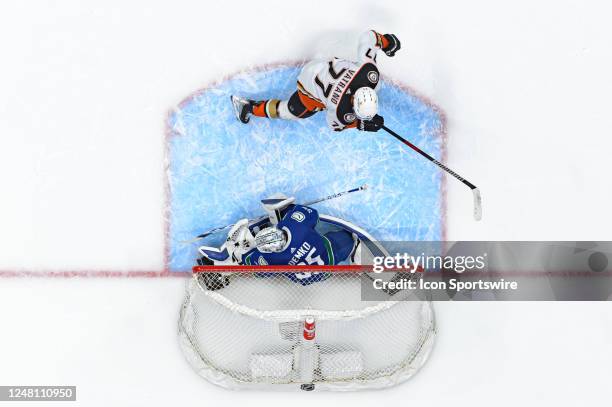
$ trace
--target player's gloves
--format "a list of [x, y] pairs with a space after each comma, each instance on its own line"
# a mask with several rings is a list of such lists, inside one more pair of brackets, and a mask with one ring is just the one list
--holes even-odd
[[224, 245], [233, 261], [239, 264], [242, 260], [242, 255], [251, 250], [255, 245], [254, 238], [248, 227], [248, 219], [241, 219], [232, 227], [228, 233], [228, 236]]
[[203, 266], [210, 266], [214, 265], [214, 261], [205, 256], [201, 256], [203, 257], [199, 258], [196, 260], [198, 265]]
[[381, 129], [384, 124], [384, 119], [381, 115], [376, 115], [370, 120], [357, 120], [357, 128], [362, 131], [375, 132]]
[[401, 49], [401, 44], [398, 38], [393, 34], [384, 34], [383, 36], [387, 41], [388, 42], [387, 46], [382, 48], [382, 49], [388, 57], [393, 57], [397, 51]]

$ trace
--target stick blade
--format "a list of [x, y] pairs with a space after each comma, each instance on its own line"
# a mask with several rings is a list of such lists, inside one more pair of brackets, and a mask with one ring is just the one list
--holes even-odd
[[474, 219], [479, 222], [482, 218], [482, 199], [481, 194], [478, 188], [474, 188], [472, 191], [473, 195], [473, 202], [474, 210], [473, 208], [474, 214]]

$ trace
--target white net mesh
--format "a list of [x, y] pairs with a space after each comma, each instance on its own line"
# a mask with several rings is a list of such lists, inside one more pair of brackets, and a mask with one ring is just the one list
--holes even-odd
[[[400, 292], [383, 301], [361, 301], [361, 285], [364, 273], [334, 273], [320, 274], [321, 280], [303, 286], [288, 273], [222, 273], [225, 286], [213, 291], [206, 287], [205, 279], [220, 276], [209, 273], [200, 273], [187, 284], [187, 295], [180, 314], [179, 333], [182, 348], [188, 360], [200, 375], [221, 386], [232, 388], [257, 387], [271, 385], [290, 385], [294, 387], [341, 390], [391, 386], [407, 379], [419, 369], [425, 361], [432, 346], [435, 329], [433, 308], [430, 302], [407, 300], [408, 293]], [[315, 320], [314, 340], [304, 339], [304, 322], [309, 316]]]

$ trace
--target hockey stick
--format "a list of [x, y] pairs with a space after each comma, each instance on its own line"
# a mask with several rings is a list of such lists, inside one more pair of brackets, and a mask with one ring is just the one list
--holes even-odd
[[[367, 183], [362, 186], [345, 191], [341, 192], [311, 201], [307, 202], [302, 205], [307, 206], [316, 204], [325, 201], [334, 199], [352, 193], [368, 189]], [[207, 237], [214, 233], [225, 229], [230, 227], [234, 225], [234, 224], [224, 226], [215, 228], [197, 236], [193, 239], [185, 241], [180, 242], [186, 244], [194, 243]], [[266, 216], [264, 216], [257, 218], [258, 220]]]
[[341, 192], [311, 201], [304, 204], [303, 205], [307, 206], [316, 204], [325, 201], [334, 199], [345, 195], [350, 193], [357, 192], [362, 190], [366, 190], [369, 186], [366, 184], [362, 185], [362, 186], [345, 191]]
[[387, 132], [398, 140], [406, 145], [432, 162], [440, 168], [448, 173], [460, 181], [471, 189], [473, 194], [473, 211], [474, 219], [477, 221], [481, 220], [482, 216], [482, 198], [479, 189], [473, 184], [452, 170], [447, 167], [419, 148], [390, 129], [383, 125], [382, 128]]

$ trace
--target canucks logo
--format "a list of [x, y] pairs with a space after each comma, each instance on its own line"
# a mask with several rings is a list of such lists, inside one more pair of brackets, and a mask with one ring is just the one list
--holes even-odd
[[305, 218], [305, 215], [302, 213], [298, 211], [295, 211], [291, 216], [292, 219], [298, 222], [302, 222]]
[[369, 71], [367, 75], [368, 79], [371, 83], [377, 83], [379, 78], [379, 76], [378, 72], [374, 71]]
[[263, 256], [260, 256], [258, 260], [258, 264], [261, 266], [265, 266], [269, 264], [268, 263]]

